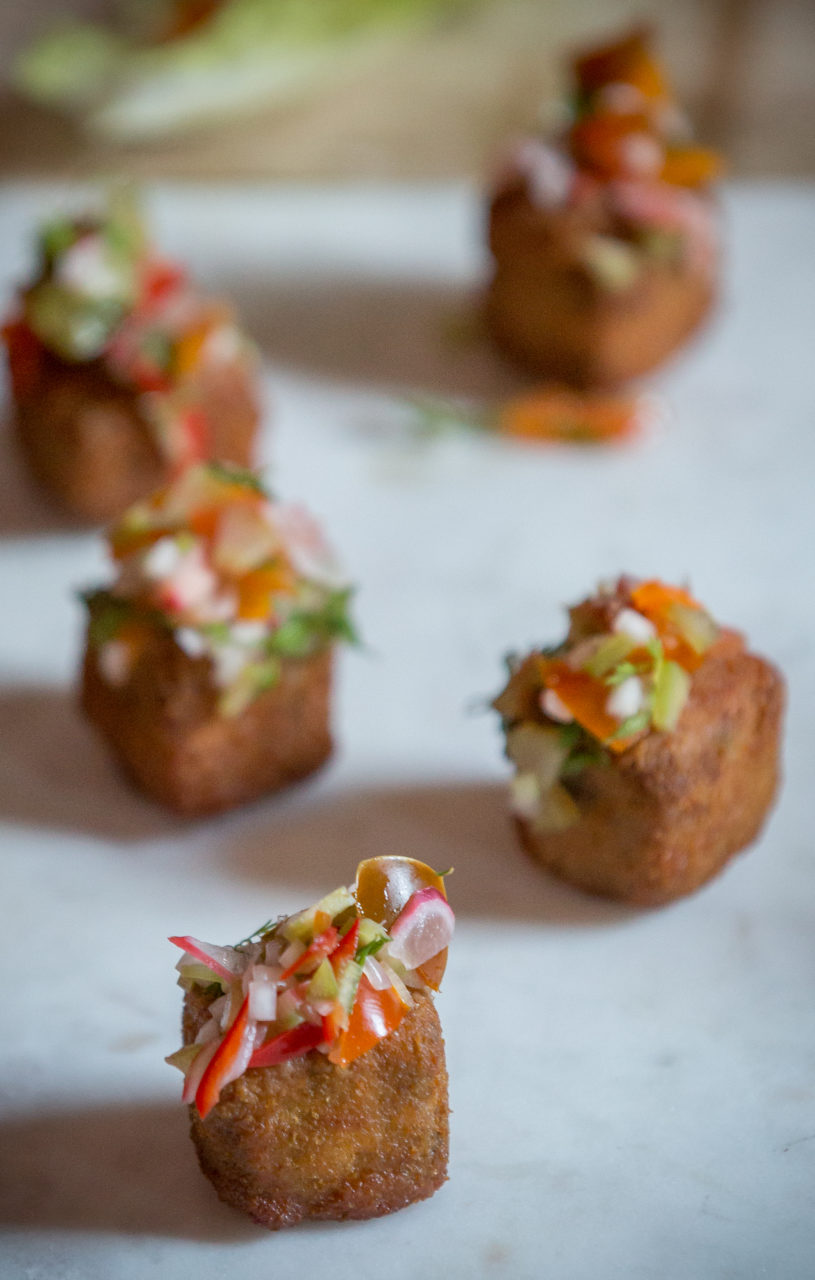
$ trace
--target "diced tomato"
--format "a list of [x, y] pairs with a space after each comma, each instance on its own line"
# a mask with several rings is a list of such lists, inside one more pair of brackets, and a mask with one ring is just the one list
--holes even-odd
[[244, 1000], [236, 1017], [203, 1075], [194, 1099], [202, 1121], [218, 1101], [221, 1091], [232, 1077], [231, 1073], [242, 1051], [246, 1050], [246, 1039], [253, 1034], [255, 1025], [249, 1020], [249, 1000], [248, 995]]
[[26, 398], [34, 389], [39, 379], [42, 362], [43, 348], [38, 338], [22, 319], [7, 323], [2, 329], [2, 335], [7, 345], [9, 368], [13, 393], [18, 400]]
[[249, 1062], [249, 1067], [254, 1068], [272, 1066], [306, 1053], [329, 1041], [331, 1028], [326, 1025], [328, 1020], [324, 1019], [321, 1024], [304, 1022], [295, 1027], [276, 1036], [255, 1050]]
[[348, 1026], [328, 1055], [330, 1061], [339, 1066], [347, 1066], [375, 1046], [378, 1041], [384, 1038], [397, 1028], [405, 1015], [406, 1007], [392, 987], [382, 991], [375, 990], [364, 974], [361, 979], [354, 1005], [350, 1015]]
[[313, 940], [304, 953], [296, 960], [280, 975], [279, 982], [283, 982], [298, 972], [304, 972], [316, 967], [316, 963], [333, 952], [339, 935], [336, 927], [331, 926]]

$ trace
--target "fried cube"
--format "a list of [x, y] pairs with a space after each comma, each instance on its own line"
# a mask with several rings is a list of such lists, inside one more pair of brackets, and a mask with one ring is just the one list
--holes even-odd
[[[347, 1067], [336, 1067], [324, 1055], [313, 1052], [277, 1065], [250, 1070], [225, 1088], [217, 1105], [202, 1121], [195, 1106], [190, 1106], [191, 1132], [201, 1167], [222, 1200], [247, 1213], [258, 1223], [273, 1230], [306, 1219], [364, 1219], [387, 1214], [432, 1195], [445, 1182], [448, 1157], [448, 1082], [441, 1029], [433, 1000], [419, 991], [398, 1028]], [[191, 1043], [206, 1014], [206, 1000], [196, 991], [186, 997], [183, 1040]]]
[[534, 821], [521, 816], [515, 819], [523, 844], [532, 855], [557, 876], [589, 892], [637, 904], [657, 906], [697, 890], [758, 837], [775, 797], [779, 780], [779, 746], [785, 686], [780, 673], [767, 661], [746, 651], [742, 638], [731, 632], [721, 638], [693, 675], [689, 696], [672, 733], [649, 733], [609, 761], [590, 765], [568, 780], [568, 791], [576, 806], [577, 820], [560, 830], [536, 831]]
[[[99, 359], [86, 364], [71, 363], [42, 348], [36, 376], [15, 394], [15, 426], [21, 452], [33, 476], [50, 497], [70, 514], [90, 522], [106, 522], [169, 480], [175, 466], [160, 448], [154, 429], [145, 416], [145, 402], [138, 392], [113, 378]], [[207, 437], [204, 448], [207, 455], [243, 466], [251, 465], [259, 414], [253, 382], [245, 366], [223, 364], [200, 375], [198, 394], [206, 407]]]
[[572, 209], [537, 207], [522, 186], [499, 192], [491, 205], [489, 238], [495, 264], [486, 299], [486, 323], [495, 342], [509, 357], [535, 374], [580, 388], [610, 387], [636, 378], [662, 363], [695, 332], [710, 311], [715, 295], [714, 274], [690, 261], [673, 261], [641, 256], [633, 280], [612, 285], [598, 276], [586, 251], [593, 233]]
[[208, 659], [185, 654], [168, 631], [158, 627], [142, 631], [134, 660], [122, 682], [112, 682], [101, 667], [101, 650], [89, 642], [84, 659], [81, 700], [84, 712], [107, 741], [123, 770], [137, 787], [172, 810], [188, 817], [221, 811], [293, 783], [319, 769], [331, 755], [330, 711], [332, 656], [330, 648], [307, 657], [282, 660], [277, 681], [232, 716], [221, 713]]

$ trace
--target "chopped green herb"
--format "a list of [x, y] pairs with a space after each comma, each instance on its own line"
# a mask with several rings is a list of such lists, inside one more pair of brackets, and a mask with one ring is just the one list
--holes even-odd
[[266, 497], [270, 496], [265, 486], [255, 473], [247, 469], [234, 465], [217, 461], [211, 461], [206, 464], [209, 472], [215, 479], [223, 483], [232, 483], [249, 489]]
[[366, 944], [357, 948], [354, 959], [359, 964], [363, 964], [366, 958], [376, 954], [385, 944], [388, 940], [387, 937], [379, 937], [373, 939]]
[[627, 717], [610, 737], [607, 741], [616, 741], [630, 737], [649, 727], [651, 720], [650, 710], [644, 709], [631, 716]]

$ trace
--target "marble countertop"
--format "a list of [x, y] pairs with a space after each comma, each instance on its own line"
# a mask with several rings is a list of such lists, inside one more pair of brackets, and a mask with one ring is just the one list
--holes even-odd
[[[103, 572], [98, 535], [63, 529], [27, 488], [4, 436], [0, 523], [0, 888], [4, 1027], [0, 1047], [0, 1274], [22, 1280], [309, 1274], [328, 1265], [337, 1280], [359, 1275], [641, 1280], [801, 1279], [812, 1274], [815, 1159], [815, 876], [809, 807], [815, 663], [812, 579], [815, 441], [815, 187], [744, 184], [726, 193], [728, 259], [720, 309], [704, 335], [652, 384], [669, 411], [644, 440], [614, 452], [532, 449], [464, 432], [421, 443], [408, 431], [410, 393], [496, 399], [518, 384], [484, 347], [449, 336], [475, 299], [485, 268], [478, 199], [466, 186], [224, 189], [162, 186], [149, 196], [162, 244], [184, 255], [205, 283], [234, 294], [261, 348], [270, 409], [262, 449], [279, 493], [303, 499], [322, 517], [359, 585], [358, 616], [367, 647], [343, 657], [336, 699], [336, 759], [317, 781], [213, 822], [182, 825], [128, 791], [74, 708], [82, 613], [74, 593]], [[450, 1181], [432, 1200], [373, 1223], [307, 1226], [271, 1237], [219, 1203], [197, 1170], [175, 1074], [162, 1059], [178, 1045], [179, 1002], [170, 932], [226, 941], [352, 877], [359, 857], [400, 851], [456, 870], [449, 887], [459, 924], [440, 1007], [447, 1042], [453, 1106]], [[621, 568], [681, 580], [784, 669], [790, 687], [783, 793], [763, 838], [700, 894], [660, 911], [636, 911], [590, 899], [549, 879], [516, 849], [504, 805], [505, 766], [495, 719], [481, 708], [502, 681], [501, 654], [560, 634], [564, 605]], [[65, 198], [61, 188], [6, 185], [0, 201], [0, 286], [5, 294], [26, 272], [31, 220]]]

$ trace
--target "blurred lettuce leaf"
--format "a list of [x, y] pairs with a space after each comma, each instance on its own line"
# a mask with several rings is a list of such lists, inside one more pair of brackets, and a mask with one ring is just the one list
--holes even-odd
[[[158, 138], [286, 100], [317, 88], [338, 75], [347, 75], [379, 52], [387, 51], [431, 24], [473, 7], [480, 0], [224, 0], [211, 16], [181, 36], [158, 43], [146, 43], [136, 35], [95, 24], [63, 24], [33, 43], [17, 60], [13, 80], [19, 91], [40, 103], [75, 113], [91, 131], [121, 142]], [[174, 6], [169, 0], [154, 0], [149, 9], [154, 30], [171, 22]]]

